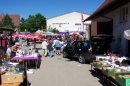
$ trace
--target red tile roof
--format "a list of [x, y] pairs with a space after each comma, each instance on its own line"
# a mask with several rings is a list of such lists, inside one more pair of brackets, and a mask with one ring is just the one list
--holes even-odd
[[104, 2], [94, 11], [92, 15], [99, 11], [103, 10], [102, 9], [110, 4], [116, 0], [104, 0]]
[[[14, 24], [14, 26], [19, 26], [20, 22], [20, 15], [18, 14], [8, 14], [12, 20], [12, 21]], [[5, 14], [0, 14], [0, 21], [3, 19], [4, 15]]]
[[104, 0], [104, 2], [92, 13], [93, 14], [86, 19], [89, 19], [93, 17], [103, 10], [105, 9], [103, 8], [106, 8], [114, 2], [118, 0]]

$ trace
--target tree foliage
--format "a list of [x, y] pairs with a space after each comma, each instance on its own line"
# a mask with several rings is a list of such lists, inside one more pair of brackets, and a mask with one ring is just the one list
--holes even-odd
[[51, 32], [55, 33], [59, 32], [59, 30], [55, 28], [54, 28], [50, 30], [52, 31]]
[[39, 28], [45, 30], [46, 28], [46, 18], [42, 15], [39, 13], [35, 14], [37, 15], [29, 15], [29, 17], [27, 19], [21, 18], [20, 23], [20, 29], [21, 31], [25, 31], [26, 28], [26, 31], [32, 32], [36, 32]]
[[3, 27], [3, 25], [1, 21], [0, 22], [0, 27]]
[[6, 14], [3, 18], [1, 22], [0, 23], [0, 27], [10, 28], [14, 28], [14, 25], [11, 18], [10, 18], [8, 14]]

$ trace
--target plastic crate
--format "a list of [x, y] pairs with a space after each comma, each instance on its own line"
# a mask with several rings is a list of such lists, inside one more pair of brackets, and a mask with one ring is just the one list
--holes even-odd
[[124, 73], [126, 72], [122, 73], [115, 73], [116, 75], [116, 79], [115, 79], [117, 83], [121, 85], [122, 86], [130, 86], [130, 73]]

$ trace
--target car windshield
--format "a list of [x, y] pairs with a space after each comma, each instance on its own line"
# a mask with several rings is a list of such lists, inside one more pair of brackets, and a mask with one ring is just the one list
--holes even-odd
[[83, 49], [89, 49], [90, 47], [90, 42], [88, 41], [81, 41], [77, 43], [77, 46], [82, 46]]

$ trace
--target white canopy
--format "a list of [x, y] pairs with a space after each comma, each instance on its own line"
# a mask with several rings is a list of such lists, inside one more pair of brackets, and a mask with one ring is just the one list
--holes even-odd
[[125, 30], [124, 33], [124, 38], [127, 38], [125, 39], [130, 40], [130, 30]]

